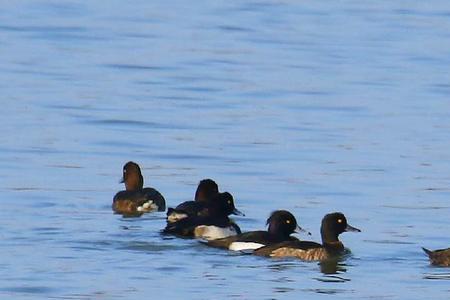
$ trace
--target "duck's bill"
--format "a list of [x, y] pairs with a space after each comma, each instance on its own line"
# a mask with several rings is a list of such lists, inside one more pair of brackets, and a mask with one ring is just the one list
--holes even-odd
[[297, 226], [295, 232], [298, 233], [304, 233], [311, 236], [312, 234], [308, 231], [304, 229], [298, 225]]
[[346, 232], [361, 232], [361, 230], [348, 224], [347, 223], [347, 227], [345, 229]]
[[245, 214], [237, 209], [235, 208], [232, 213], [232, 214], [241, 216], [245, 216]]

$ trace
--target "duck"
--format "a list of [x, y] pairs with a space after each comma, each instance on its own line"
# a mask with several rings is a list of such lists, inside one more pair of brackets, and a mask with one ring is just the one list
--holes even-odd
[[155, 211], [165, 211], [165, 200], [161, 193], [155, 189], [150, 187], [143, 188], [144, 182], [140, 167], [137, 163], [130, 161], [123, 166], [123, 175], [120, 183], [125, 183], [125, 190], [117, 192], [113, 199], [112, 208], [115, 213], [121, 214], [127, 216], [139, 216], [145, 213]]
[[261, 230], [247, 232], [225, 238], [208, 241], [207, 245], [218, 248], [226, 249], [234, 251], [249, 251], [258, 249], [262, 247], [286, 241], [297, 241], [297, 238], [290, 236], [292, 233], [302, 231], [307, 232], [299, 226], [296, 219], [293, 214], [285, 210], [277, 210], [272, 212], [265, 224], [269, 226], [267, 231]]
[[444, 249], [435, 250], [433, 251], [422, 247], [423, 250], [428, 256], [432, 265], [448, 267], [450, 266], [450, 248]]
[[339, 235], [344, 232], [360, 232], [361, 230], [352, 226], [347, 223], [347, 220], [343, 213], [337, 212], [326, 214], [322, 220], [321, 229], [322, 244], [310, 241], [298, 241], [300, 240], [287, 241], [263, 247], [254, 251], [253, 254], [261, 256], [274, 257], [295, 257], [307, 261], [323, 261], [340, 255], [346, 251], [343, 244], [338, 238]]
[[193, 201], [186, 201], [180, 204], [174, 208], [169, 207], [167, 211], [167, 217], [166, 219], [168, 223], [173, 223], [187, 217], [190, 217], [198, 215], [206, 214], [206, 203], [212, 199], [215, 195], [219, 193], [218, 185], [214, 180], [210, 179], [204, 179], [199, 182], [195, 195], [195, 196]]
[[242, 233], [238, 225], [229, 219], [229, 215], [245, 215], [235, 207], [233, 196], [227, 192], [226, 192], [216, 194], [207, 205], [207, 214], [203, 215], [198, 215], [187, 217], [172, 223], [168, 223], [166, 227], [162, 232], [164, 234], [170, 234], [182, 237], [190, 237], [201, 238], [205, 240], [211, 240], [226, 237]]

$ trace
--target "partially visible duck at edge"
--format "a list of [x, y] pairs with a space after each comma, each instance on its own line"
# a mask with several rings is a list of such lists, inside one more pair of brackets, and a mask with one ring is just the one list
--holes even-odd
[[290, 236], [293, 232], [305, 231], [298, 225], [295, 217], [289, 212], [285, 210], [278, 210], [271, 213], [270, 217], [266, 220], [266, 225], [268, 225], [268, 231], [252, 231], [221, 239], [213, 240], [208, 242], [209, 246], [237, 251], [254, 250], [266, 246], [285, 241], [297, 241], [298, 239]]
[[210, 179], [204, 179], [199, 182], [195, 195], [194, 201], [186, 201], [180, 204], [175, 208], [168, 208], [167, 213], [167, 222], [172, 223], [180, 220], [184, 218], [202, 215], [207, 215], [207, 202], [211, 200], [215, 196], [219, 193], [218, 186], [214, 180]]
[[125, 184], [126, 190], [118, 192], [114, 197], [113, 200], [112, 208], [115, 213], [121, 214], [127, 216], [139, 216], [146, 212], [159, 211], [165, 211], [165, 199], [156, 189], [148, 187], [143, 189], [144, 182], [139, 165], [131, 161], [125, 164], [123, 168], [123, 176], [120, 182]]
[[263, 256], [276, 257], [295, 257], [300, 259], [309, 261], [314, 260], [326, 260], [330, 258], [338, 256], [343, 253], [345, 249], [343, 244], [338, 238], [339, 235], [344, 232], [360, 232], [360, 230], [349, 225], [345, 216], [341, 213], [332, 213], [325, 215], [322, 221], [321, 230], [322, 244], [310, 241], [288, 241], [268, 246], [263, 247], [255, 251], [254, 254]]
[[192, 237], [201, 238], [208, 240], [222, 238], [241, 233], [240, 227], [227, 217], [232, 214], [239, 215], [244, 215], [240, 211], [235, 208], [234, 200], [231, 194], [227, 192], [219, 193], [210, 200], [207, 205], [208, 214], [204, 216], [197, 216], [187, 217], [173, 223], [168, 223], [162, 233], [185, 237]]
[[450, 248], [444, 249], [434, 250], [434, 251], [424, 248], [422, 248], [424, 251], [428, 256], [432, 265], [448, 267], [450, 266]]

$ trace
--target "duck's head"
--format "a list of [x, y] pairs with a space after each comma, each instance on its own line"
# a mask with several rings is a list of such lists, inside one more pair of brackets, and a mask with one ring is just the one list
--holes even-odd
[[219, 191], [218, 186], [214, 180], [210, 179], [204, 179], [199, 182], [195, 195], [195, 201], [199, 201], [199, 202], [211, 200]]
[[361, 230], [352, 226], [347, 223], [347, 220], [343, 213], [338, 212], [334, 212], [336, 213], [331, 213], [324, 216], [322, 220], [321, 230], [321, 234], [323, 243], [330, 242], [337, 242], [339, 241], [338, 237], [341, 233], [346, 232], [360, 232]]
[[120, 182], [125, 184], [126, 189], [127, 191], [131, 191], [138, 190], [143, 188], [143, 178], [139, 165], [131, 161], [128, 161], [123, 167], [123, 174], [122, 178]]
[[[269, 227], [268, 226], [268, 231], [272, 234], [276, 235], [280, 235], [286, 237], [295, 232], [301, 232], [299, 231], [307, 232], [299, 226], [297, 222], [295, 217], [289, 212], [285, 210], [278, 210], [273, 212], [267, 220], [266, 223]], [[310, 234], [309, 232], [306, 233]]]
[[224, 193], [219, 193], [214, 196], [211, 200], [209, 210], [210, 215], [227, 216], [231, 214], [244, 216], [244, 214], [237, 209], [234, 204], [234, 200], [232, 195], [231, 194], [227, 192], [222, 192]]

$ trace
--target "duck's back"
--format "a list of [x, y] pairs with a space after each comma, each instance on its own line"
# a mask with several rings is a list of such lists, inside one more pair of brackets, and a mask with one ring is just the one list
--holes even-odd
[[186, 201], [173, 208], [169, 208], [167, 212], [167, 220], [170, 224], [171, 223], [178, 221], [184, 218], [197, 216], [206, 215], [206, 212], [205, 214], [201, 213], [206, 210], [204, 202], [192, 201]]
[[183, 211], [191, 216], [194, 216], [205, 207], [205, 203], [191, 200], [192, 201], [187, 201], [183, 202], [176, 207], [175, 210]]

